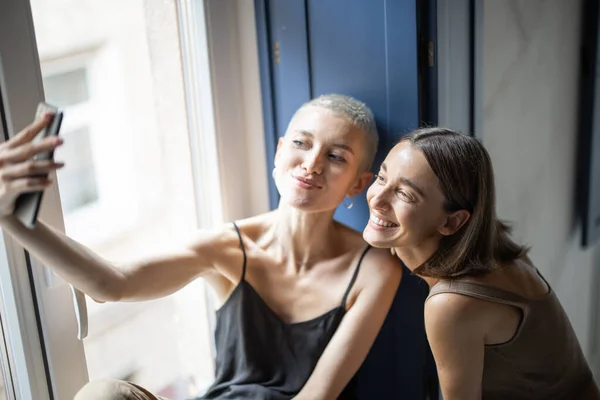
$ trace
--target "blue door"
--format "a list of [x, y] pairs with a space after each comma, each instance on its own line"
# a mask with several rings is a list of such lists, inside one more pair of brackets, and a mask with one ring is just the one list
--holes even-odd
[[[278, 137], [283, 135], [294, 112], [304, 103], [322, 94], [335, 93], [350, 95], [366, 103], [374, 111], [380, 137], [380, 145], [374, 168], [376, 172], [382, 160], [401, 135], [419, 126], [419, 78], [417, 50], [417, 0], [255, 0], [256, 8], [266, 135], [268, 172], [272, 170], [274, 153]], [[404, 277], [384, 326], [358, 376], [359, 391], [363, 399], [381, 399], [392, 398], [423, 399], [429, 382], [430, 355], [424, 332], [423, 305], [428, 289], [426, 284], [405, 270]], [[336, 212], [336, 219], [362, 232], [369, 215], [365, 197], [363, 193], [355, 198], [355, 205], [350, 211], [341, 205]], [[270, 179], [270, 199], [272, 209], [277, 206], [278, 194]]]

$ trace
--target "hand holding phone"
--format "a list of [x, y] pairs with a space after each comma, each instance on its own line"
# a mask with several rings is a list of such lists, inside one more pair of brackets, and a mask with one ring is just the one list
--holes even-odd
[[[34, 228], [36, 223], [43, 196], [43, 190], [21, 193], [16, 199], [13, 214], [19, 220], [26, 226], [30, 228]], [[47, 113], [52, 114], [50, 122], [36, 135], [36, 137], [31, 141], [35, 143], [49, 136], [58, 136], [62, 122], [63, 116], [63, 112], [58, 108], [43, 102], [38, 105], [36, 113], [36, 119], [40, 119]], [[52, 150], [47, 152], [37, 154], [33, 156], [33, 161], [45, 161], [53, 159], [54, 152]], [[33, 175], [37, 177], [47, 177], [47, 173], [40, 175]]]

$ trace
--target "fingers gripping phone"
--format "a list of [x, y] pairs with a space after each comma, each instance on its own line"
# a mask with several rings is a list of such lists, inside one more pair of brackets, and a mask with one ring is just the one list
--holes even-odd
[[[36, 191], [22, 194], [16, 199], [14, 215], [22, 223], [29, 228], [34, 228], [36, 223], [43, 195], [43, 191]], [[37, 136], [33, 140], [34, 142], [50, 136], [56, 136], [59, 134], [63, 117], [63, 111], [58, 108], [43, 102], [38, 104], [36, 112], [36, 119], [42, 118], [44, 114], [48, 112], [52, 114], [52, 118], [45, 128], [41, 130]], [[70, 284], [78, 327], [78, 339], [81, 340], [87, 336], [88, 328], [87, 309], [85, 295]], [[51, 160], [54, 156], [53, 151], [35, 155], [34, 160]]]
[[[35, 227], [43, 195], [43, 191], [22, 193], [16, 200], [13, 214], [24, 225], [31, 229]], [[41, 130], [37, 136], [33, 140], [34, 142], [50, 136], [58, 136], [62, 122], [63, 116], [63, 111], [58, 108], [43, 102], [38, 104], [36, 115], [36, 119], [42, 118], [45, 113], [51, 113], [52, 117], [47, 126]], [[53, 151], [35, 155], [34, 160], [51, 160], [54, 156]]]

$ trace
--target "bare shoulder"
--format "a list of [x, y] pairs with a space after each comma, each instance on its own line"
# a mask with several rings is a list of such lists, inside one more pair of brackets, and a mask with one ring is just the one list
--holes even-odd
[[[213, 229], [202, 229], [195, 232], [189, 243], [189, 247], [199, 250], [211, 250], [220, 253], [227, 253], [232, 250], [236, 252], [240, 250], [240, 236], [236, 230], [233, 222], [230, 222]], [[253, 241], [264, 229], [267, 224], [269, 214], [267, 213], [234, 222], [240, 230], [241, 239], [244, 244], [248, 241]]]
[[188, 241], [186, 248], [195, 253], [213, 267], [214, 274], [205, 277], [221, 297], [226, 297], [228, 291], [238, 283], [242, 273], [244, 262], [244, 252], [253, 247], [253, 243], [257, 234], [266, 223], [265, 214], [234, 222], [240, 230], [240, 236], [232, 222], [226, 223], [213, 229], [203, 229], [196, 231]]
[[[443, 331], [447, 329], [465, 329], [469, 330], [480, 325], [482, 315], [486, 313], [486, 302], [472, 297], [454, 293], [439, 293], [429, 298], [425, 304], [425, 322], [428, 333], [428, 335], [437, 331]], [[483, 332], [483, 325], [481, 327]]]
[[235, 271], [239, 270], [243, 260], [243, 254], [240, 240], [242, 241], [244, 248], [251, 247], [251, 243], [259, 226], [264, 218], [261, 214], [260, 216], [250, 218], [238, 221], [234, 224], [239, 228], [241, 236], [239, 235], [232, 222], [226, 223], [218, 227], [211, 229], [203, 229], [196, 231], [188, 241], [187, 248], [200, 254], [219, 270], [226, 269], [231, 265], [235, 266]]
[[402, 264], [398, 258], [390, 253], [389, 249], [375, 248], [370, 248], [366, 254], [363, 263], [365, 267], [369, 272], [369, 275], [374, 276], [384, 279], [396, 278], [399, 280], [402, 275]]
[[[364, 279], [375, 280], [396, 278], [399, 280], [402, 274], [402, 267], [399, 259], [390, 253], [389, 249], [375, 248], [369, 248], [365, 254], [361, 264], [361, 270], [369, 271], [363, 275]], [[342, 224], [338, 224], [341, 240], [347, 247], [347, 251], [356, 251], [363, 253], [369, 245], [364, 239], [361, 232], [355, 230]]]
[[[349, 305], [361, 295], [374, 299], [393, 298], [399, 286], [402, 276], [402, 267], [400, 261], [390, 253], [388, 249], [369, 248], [363, 258], [357, 280], [355, 286], [356, 290], [350, 298]], [[364, 241], [361, 252], [368, 246]]]
[[214, 259], [227, 252], [234, 247], [239, 247], [239, 239], [232, 224], [225, 224], [216, 228], [208, 229], [200, 229], [193, 233], [188, 239], [186, 247], [192, 250], [205, 255], [212, 256], [211, 258]]

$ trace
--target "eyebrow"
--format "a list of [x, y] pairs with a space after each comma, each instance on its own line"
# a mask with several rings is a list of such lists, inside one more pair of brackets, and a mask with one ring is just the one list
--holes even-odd
[[[334, 147], [339, 148], [348, 152], [354, 155], [355, 154], [351, 147], [345, 144], [341, 143], [335, 143], [331, 146]], [[310, 138], [314, 138], [314, 136], [311, 132], [304, 130], [298, 130], [297, 133], [299, 133]]]
[[[423, 191], [419, 186], [409, 179], [405, 177], [400, 177], [398, 180], [402, 183], [410, 187], [414, 190], [422, 197], [426, 197]], [[387, 167], [385, 163], [381, 163], [381, 169], [385, 172], [387, 172]]]

